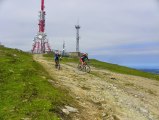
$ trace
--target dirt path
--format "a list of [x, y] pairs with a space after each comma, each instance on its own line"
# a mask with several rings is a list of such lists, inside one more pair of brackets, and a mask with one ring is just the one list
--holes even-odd
[[76, 65], [72, 63], [68, 64], [62, 64], [62, 70], [56, 70], [54, 67], [54, 61], [48, 61], [41, 55], [34, 55], [34, 59], [43, 65], [46, 70], [58, 81], [57, 84], [64, 87], [69, 90], [71, 95], [75, 98], [81, 108], [78, 108], [79, 112], [74, 115], [72, 119], [75, 120], [159, 120], [159, 82], [157, 81], [135, 76], [119, 74], [104, 70], [93, 68], [90, 74], [79, 71], [76, 69]]

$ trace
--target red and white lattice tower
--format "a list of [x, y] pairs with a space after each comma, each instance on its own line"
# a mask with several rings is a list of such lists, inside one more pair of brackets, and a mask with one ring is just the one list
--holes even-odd
[[36, 36], [35, 36], [33, 45], [32, 49], [32, 53], [46, 53], [51, 51], [48, 41], [49, 40], [45, 37], [47, 36], [45, 32], [45, 14], [46, 16], [44, 9], [44, 0], [41, 0], [41, 11], [38, 13], [40, 13], [39, 18], [39, 24], [38, 24], [39, 26], [39, 30]]

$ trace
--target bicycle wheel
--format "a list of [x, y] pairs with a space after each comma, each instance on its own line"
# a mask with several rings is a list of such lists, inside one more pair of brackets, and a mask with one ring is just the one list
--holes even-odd
[[61, 70], [61, 68], [60, 63], [57, 68], [59, 69], [57, 70]]
[[56, 70], [58, 66], [59, 65], [55, 65]]
[[90, 73], [91, 69], [90, 66], [86, 65], [85, 68], [85, 72]]
[[82, 67], [82, 71], [85, 72], [86, 72], [86, 66], [84, 64]]
[[81, 64], [78, 64], [77, 69], [78, 67], [78, 71], [79, 69], [81, 72], [82, 68]]

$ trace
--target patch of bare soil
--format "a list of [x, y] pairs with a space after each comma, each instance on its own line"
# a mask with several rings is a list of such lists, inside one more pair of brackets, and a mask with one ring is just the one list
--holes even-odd
[[65, 89], [69, 90], [70, 93], [81, 107], [77, 108], [79, 112], [72, 115], [72, 120], [159, 120], [159, 82], [154, 80], [149, 79], [135, 76], [127, 75], [120, 74], [104, 70], [91, 67], [92, 71], [88, 74], [77, 70], [77, 65], [72, 63], [68, 64], [61, 64], [62, 70], [55, 69], [54, 65], [54, 61], [48, 61], [41, 55], [34, 55], [34, 59], [44, 66], [44, 67], [54, 79], [56, 79], [58, 83], [57, 84], [64, 87]]

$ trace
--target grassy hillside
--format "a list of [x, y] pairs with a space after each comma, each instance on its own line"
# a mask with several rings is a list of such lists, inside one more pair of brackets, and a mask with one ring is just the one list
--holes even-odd
[[102, 62], [94, 59], [92, 60], [91, 61], [91, 65], [93, 65], [95, 67], [109, 70], [115, 72], [119, 73], [132, 75], [139, 76], [147, 78], [156, 79], [154, 80], [159, 80], [159, 75], [154, 74], [145, 72], [130, 68], [122, 66], [116, 64], [112, 64], [104, 62]]
[[[139, 76], [147, 78], [156, 79], [154, 80], [159, 80], [159, 75], [156, 75], [154, 74], [141, 71], [126, 67], [115, 64], [108, 63], [99, 61], [94, 59], [91, 59], [90, 61], [90, 65], [95, 66], [93, 67], [104, 69], [109, 70], [113, 72], [124, 74]], [[74, 58], [64, 57], [61, 62], [64, 63], [70, 62], [74, 62], [74, 63], [78, 64], [79, 60], [78, 58]], [[44, 55], [44, 56], [50, 58], [48, 59], [53, 59], [53, 55]]]
[[48, 83], [48, 79], [52, 79], [48, 74], [43, 68], [42, 66], [41, 66], [32, 59], [32, 55], [23, 52], [19, 50], [0, 47], [0, 120], [18, 120], [26, 118], [30, 118], [40, 120], [58, 120], [58, 111], [59, 107], [63, 105], [68, 103], [71, 99], [71, 98], [67, 96], [67, 94], [56, 88], [52, 87], [52, 85]]

